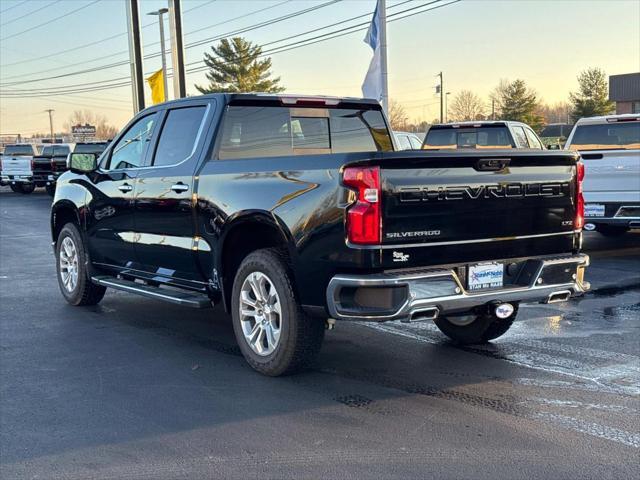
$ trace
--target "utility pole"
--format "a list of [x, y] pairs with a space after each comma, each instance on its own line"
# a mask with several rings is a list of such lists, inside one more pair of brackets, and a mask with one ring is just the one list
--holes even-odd
[[45, 112], [47, 112], [49, 115], [50, 129], [50, 133], [51, 143], [55, 145], [54, 130], [53, 128], [52, 113], [56, 110], [52, 109], [46, 109]]
[[495, 120], [495, 99], [492, 99], [492, 108], [491, 119], [494, 120]]
[[167, 75], [166, 60], [165, 47], [164, 24], [163, 15], [169, 11], [168, 8], [162, 8], [158, 10], [148, 13], [148, 15], [158, 16], [160, 37], [161, 53], [163, 80], [164, 97], [163, 101], [168, 101]]
[[440, 93], [440, 123], [444, 123], [444, 98], [443, 79], [443, 75], [442, 70], [438, 75], [440, 79], [440, 89], [439, 87]]
[[380, 43], [382, 86], [381, 102], [383, 109], [387, 115], [389, 114], [388, 81], [387, 45], [387, 35], [386, 4], [386, 0], [378, 0], [378, 10], [380, 21]]
[[169, 14], [170, 38], [173, 73], [173, 78], [174, 98], [182, 98], [186, 97], [186, 84], [184, 62], [184, 51], [182, 25], [181, 0], [169, 0]]
[[445, 97], [445, 116], [444, 114], [445, 123], [448, 122], [448, 98], [451, 92], [446, 92]]
[[127, 4], [127, 23], [129, 46], [129, 53], [131, 72], [132, 90], [133, 106], [134, 114], [145, 108], [144, 89], [143, 54], [140, 29], [140, 22], [138, 4], [138, 0], [126, 0]]

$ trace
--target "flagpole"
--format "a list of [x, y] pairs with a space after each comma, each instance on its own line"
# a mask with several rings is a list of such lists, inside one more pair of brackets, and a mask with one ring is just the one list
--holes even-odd
[[386, 114], [388, 115], [389, 98], [388, 97], [388, 84], [387, 61], [387, 31], [386, 27], [387, 23], [386, 18], [386, 0], [378, 0], [378, 10], [380, 22], [380, 43], [382, 86], [382, 91], [381, 100], [382, 106]]

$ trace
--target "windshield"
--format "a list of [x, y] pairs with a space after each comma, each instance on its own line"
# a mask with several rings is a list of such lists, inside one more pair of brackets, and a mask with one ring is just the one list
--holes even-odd
[[10, 145], [5, 148], [4, 155], [25, 156], [32, 156], [34, 153], [32, 145]]
[[75, 146], [74, 153], [92, 153], [99, 154], [104, 151], [106, 147], [106, 143], [96, 143], [94, 144], [84, 144]]
[[488, 126], [484, 127], [469, 128], [439, 127], [430, 129], [426, 137], [423, 149], [449, 149], [466, 148], [479, 149], [502, 148], [512, 148], [510, 137], [508, 130], [505, 126]]
[[594, 125], [581, 125], [577, 126], [569, 149], [574, 150], [596, 150], [619, 149], [640, 149], [640, 121]]

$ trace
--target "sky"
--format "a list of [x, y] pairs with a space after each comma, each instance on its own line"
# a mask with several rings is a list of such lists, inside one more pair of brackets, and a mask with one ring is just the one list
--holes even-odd
[[[403, 105], [411, 120], [432, 120], [439, 115], [439, 101], [434, 91], [438, 72], [443, 71], [445, 90], [453, 98], [460, 90], [471, 90], [485, 99], [501, 79], [523, 79], [548, 104], [567, 100], [569, 92], [577, 90], [576, 74], [588, 67], [600, 67], [608, 74], [640, 72], [640, 0], [464, 0], [444, 6], [447, 0], [397, 15], [396, 19], [437, 5], [441, 8], [391, 21], [394, 13], [427, 4], [432, 0], [387, 0], [389, 84], [390, 97]], [[44, 109], [53, 109], [54, 129], [60, 132], [74, 110], [88, 110], [107, 117], [110, 123], [121, 128], [133, 115], [130, 85], [97, 91], [32, 97], [46, 89], [64, 86], [83, 86], [114, 79], [108, 85], [126, 82], [130, 75], [129, 65], [112, 65], [128, 61], [125, 0], [0, 0], [0, 134], [30, 134], [49, 131], [49, 118]], [[322, 6], [311, 12], [240, 34], [268, 50], [370, 20], [376, 0], [342, 0], [323, 6], [331, 0], [183, 0], [183, 22], [186, 62], [197, 66], [215, 38], [314, 6]], [[363, 42], [364, 30], [272, 55], [272, 70], [289, 93], [347, 96], [361, 96], [360, 88], [372, 56], [371, 48]], [[166, 6], [166, 0], [140, 0], [144, 55], [159, 53], [159, 31], [157, 17], [145, 14]], [[207, 84], [203, 72], [187, 73], [187, 94], [198, 94], [193, 84]], [[143, 61], [146, 77], [161, 67], [158, 56]], [[170, 49], [167, 19], [166, 48]], [[150, 104], [149, 87], [145, 91]]]

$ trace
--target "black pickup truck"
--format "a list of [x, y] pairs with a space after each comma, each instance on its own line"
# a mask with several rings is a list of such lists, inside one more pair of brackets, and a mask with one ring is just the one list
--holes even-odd
[[325, 329], [343, 320], [386, 321], [433, 321], [446, 335], [460, 343], [486, 342], [505, 333], [516, 317], [519, 303], [561, 302], [589, 288], [583, 278], [589, 257], [580, 253], [583, 219], [582, 166], [576, 153], [537, 150], [427, 151], [397, 152], [379, 104], [372, 100], [239, 94], [215, 94], [164, 103], [139, 112], [98, 159], [93, 154], [71, 154], [69, 171], [60, 177], [51, 213], [51, 226], [60, 290], [72, 305], [97, 304], [108, 287], [201, 309], [220, 303], [230, 313], [239, 346], [250, 366], [269, 376], [290, 373], [308, 365], [320, 348]]
[[55, 189], [55, 184], [57, 176], [66, 169], [66, 164], [67, 158], [71, 151], [72, 147], [66, 144], [55, 144], [44, 146], [41, 154], [33, 157], [33, 181], [37, 187], [45, 187], [47, 193], [53, 196]]

